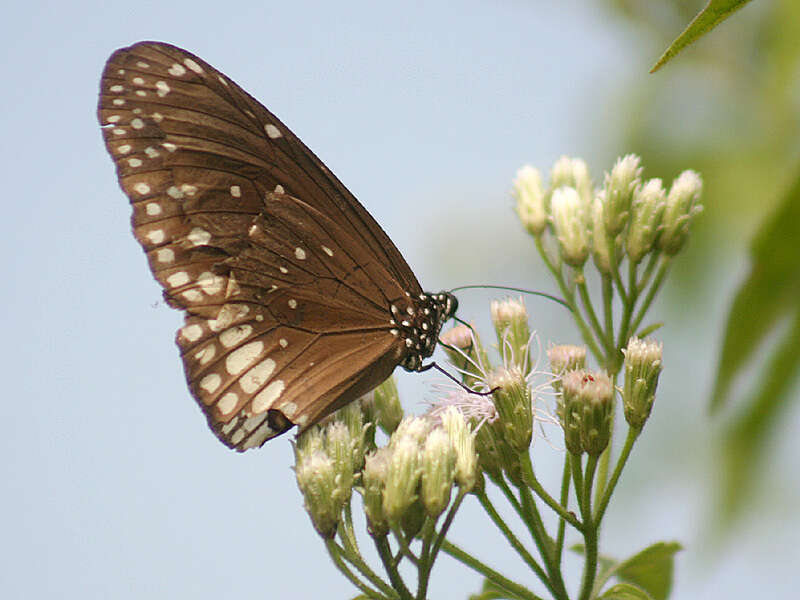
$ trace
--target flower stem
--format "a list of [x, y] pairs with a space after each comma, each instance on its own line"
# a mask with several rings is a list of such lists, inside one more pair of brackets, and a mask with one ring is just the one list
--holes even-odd
[[[565, 510], [568, 508], [570, 481], [569, 458], [565, 457], [562, 479], [560, 501]], [[555, 559], [557, 563], [561, 563], [565, 534], [565, 528], [566, 522], [563, 518], [559, 520], [555, 549]]]
[[386, 598], [397, 599], [400, 597], [391, 588], [381, 581], [382, 586], [378, 586], [384, 593], [382, 594], [370, 587], [359, 579], [349, 568], [342, 556], [344, 549], [339, 546], [332, 538], [325, 541], [328, 552], [336, 566], [348, 580], [370, 598], [378, 600], [382, 600]]
[[547, 575], [543, 569], [510, 529], [502, 518], [497, 512], [487, 495], [485, 490], [478, 495], [478, 500], [491, 519], [500, 530], [511, 545], [525, 562], [536, 574], [553, 594]]
[[588, 600], [590, 596], [596, 575], [598, 554], [598, 524], [592, 520], [591, 509], [592, 485], [599, 457], [590, 455], [587, 460], [584, 479], [584, 505], [582, 513], [582, 517], [584, 524], [585, 559], [582, 588], [579, 596], [580, 600]]
[[631, 334], [634, 335], [662, 284], [664, 280], [670, 265], [670, 261], [668, 257], [662, 257], [657, 273], [634, 320], [630, 330]]
[[599, 525], [603, 517], [611, 496], [618, 481], [621, 473], [628, 459], [633, 446], [641, 430], [629, 427], [628, 434], [623, 448], [614, 470], [600, 502], [596, 507], [593, 521]]
[[404, 583], [399, 573], [389, 545], [388, 539], [386, 535], [375, 537], [374, 540], [377, 551], [386, 571], [395, 593], [394, 597], [404, 600], [413, 600], [413, 596]]
[[455, 545], [449, 541], [445, 540], [442, 545], [442, 550], [451, 556], [484, 576], [498, 586], [504, 589], [515, 597], [524, 600], [543, 600], [541, 597], [536, 595], [526, 588], [512, 581]]
[[583, 525], [570, 513], [565, 509], [563, 505], [550, 496], [535, 476], [529, 454], [527, 453], [520, 453], [520, 461], [522, 469], [523, 480], [531, 487], [537, 495], [561, 517], [561, 519], [567, 522], [580, 531]]

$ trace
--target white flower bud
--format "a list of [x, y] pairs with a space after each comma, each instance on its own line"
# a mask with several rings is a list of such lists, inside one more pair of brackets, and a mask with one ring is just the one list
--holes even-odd
[[668, 194], [662, 220], [663, 226], [657, 242], [659, 248], [669, 255], [674, 255], [682, 248], [688, 235], [689, 226], [694, 217], [702, 211], [702, 205], [698, 204], [702, 188], [702, 180], [696, 172], [688, 170], [680, 174], [674, 182]]
[[588, 255], [589, 245], [589, 233], [586, 216], [586, 208], [577, 191], [571, 187], [560, 187], [554, 191], [551, 200], [551, 213], [556, 236], [565, 262], [574, 267], [579, 267], [584, 264]]
[[441, 415], [442, 426], [447, 432], [456, 453], [455, 471], [454, 476], [456, 482], [464, 492], [470, 491], [475, 485], [478, 473], [478, 458], [475, 447], [474, 435], [470, 432], [469, 427], [463, 415], [454, 407], [448, 407]]
[[622, 232], [628, 220], [633, 193], [636, 188], [640, 183], [640, 177], [642, 170], [640, 166], [640, 156], [629, 154], [617, 160], [610, 174], [606, 174], [604, 185], [605, 218], [608, 235], [615, 236]]
[[665, 198], [666, 194], [660, 179], [655, 178], [648, 181], [634, 192], [634, 196], [631, 208], [631, 216], [626, 243], [626, 249], [630, 260], [634, 263], [639, 263], [652, 249], [658, 232], [665, 206]]
[[541, 176], [538, 170], [527, 165], [518, 170], [514, 183], [513, 193], [517, 200], [516, 209], [518, 215], [523, 224], [530, 233], [536, 236], [541, 235], [547, 224], [547, 217], [545, 205], [545, 196], [542, 187]]
[[449, 503], [454, 476], [456, 453], [448, 433], [443, 429], [438, 427], [433, 429], [426, 440], [422, 454], [422, 475], [421, 496], [423, 504], [429, 516], [436, 518], [442, 513]]

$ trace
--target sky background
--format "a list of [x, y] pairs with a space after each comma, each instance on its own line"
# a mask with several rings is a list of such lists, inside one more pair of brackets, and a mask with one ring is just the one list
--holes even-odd
[[[398, 3], [352, 2], [18, 2], [4, 10], [0, 147], [6, 230], [0, 248], [6, 260], [0, 324], [7, 335], [0, 354], [5, 387], [6, 427], [0, 441], [0, 587], [5, 598], [351, 598], [356, 592], [332, 566], [307, 517], [290, 468], [293, 462], [288, 435], [240, 456], [215, 440], [186, 388], [173, 337], [181, 316], [165, 306], [130, 230], [128, 201], [120, 191], [95, 118], [99, 77], [105, 60], [116, 49], [144, 39], [168, 41], [203, 57], [257, 97], [317, 153], [378, 220], [403, 253], [425, 288], [434, 291], [468, 283], [508, 284], [553, 290], [513, 214], [509, 190], [516, 169], [528, 162], [545, 171], [563, 153], [585, 157], [597, 180], [626, 149], [615, 126], [627, 118], [618, 90], [642, 79], [664, 45], [648, 41], [596, 2], [572, 0], [556, 3], [515, 1]], [[681, 299], [668, 292], [653, 311], [667, 322], [662, 396], [608, 512], [602, 549], [622, 558], [657, 540], [680, 540], [688, 547], [677, 559], [674, 599], [788, 597], [794, 589], [785, 570], [797, 562], [796, 527], [784, 527], [798, 489], [771, 490], [777, 500], [761, 518], [742, 526], [733, 543], [711, 549], [704, 536], [714, 464], [702, 431], [709, 426], [705, 406], [728, 297], [745, 269], [743, 240], [726, 239], [727, 249], [708, 273], [700, 297]], [[453, 540], [513, 577], [532, 582], [472, 501], [466, 502], [453, 527]], [[432, 582], [430, 598], [465, 598], [480, 588], [480, 577], [442, 556]], [[577, 341], [577, 334], [554, 305], [526, 300], [542, 343]], [[460, 312], [488, 336], [488, 292], [463, 292]], [[407, 407], [418, 411], [436, 376], [398, 374]], [[553, 477], [561, 457], [545, 443], [534, 452], [544, 478]], [[788, 441], [780, 459], [775, 470], [796, 468]], [[799, 419], [795, 409], [786, 430], [796, 429]]]

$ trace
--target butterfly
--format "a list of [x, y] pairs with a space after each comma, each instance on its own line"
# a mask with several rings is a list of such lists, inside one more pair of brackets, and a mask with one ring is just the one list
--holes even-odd
[[183, 311], [185, 319], [176, 336], [189, 388], [219, 440], [240, 452], [257, 446], [297, 425], [301, 432], [383, 382], [398, 365], [409, 371], [424, 371], [423, 361], [432, 355], [443, 323], [454, 315], [458, 302], [450, 292], [425, 293], [402, 255], [371, 215], [313, 153], [267, 109], [221, 72], [188, 51], [165, 43], [146, 41], [115, 51], [105, 65], [100, 84], [98, 116], [107, 149], [116, 166], [119, 183], [132, 204], [132, 228], [169, 305]]

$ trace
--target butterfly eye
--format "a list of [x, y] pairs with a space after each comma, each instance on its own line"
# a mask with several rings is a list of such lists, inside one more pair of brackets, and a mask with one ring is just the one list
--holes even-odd
[[190, 390], [221, 442], [240, 451], [255, 447], [297, 425], [303, 430], [383, 382], [398, 365], [417, 371], [434, 351], [441, 325], [456, 311], [457, 301], [449, 293], [424, 294], [412, 270], [379, 225], [329, 170], [281, 121], [221, 72], [185, 50], [164, 43], [142, 42], [115, 52], [107, 62], [101, 78], [98, 116], [108, 152], [115, 163], [120, 186], [131, 201], [133, 232], [146, 254], [151, 271], [170, 305], [183, 311], [186, 320], [176, 337]]

